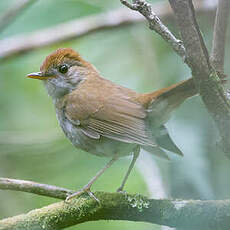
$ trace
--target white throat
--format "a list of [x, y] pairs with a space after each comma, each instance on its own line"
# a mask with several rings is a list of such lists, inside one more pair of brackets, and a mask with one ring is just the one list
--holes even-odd
[[75, 87], [69, 83], [67, 83], [64, 81], [57, 78], [52, 78], [54, 79], [51, 79], [44, 81], [44, 84], [47, 90], [49, 96], [51, 96], [54, 100], [58, 99], [71, 92], [73, 91]]

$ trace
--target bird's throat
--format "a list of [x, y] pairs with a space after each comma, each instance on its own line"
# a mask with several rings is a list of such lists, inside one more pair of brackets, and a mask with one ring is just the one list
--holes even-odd
[[55, 79], [57, 81], [48, 81], [50, 80], [44, 81], [44, 85], [47, 90], [49, 96], [51, 96], [53, 100], [56, 100], [61, 98], [67, 94], [71, 93], [75, 88], [75, 87], [68, 83], [64, 82], [59, 82]]

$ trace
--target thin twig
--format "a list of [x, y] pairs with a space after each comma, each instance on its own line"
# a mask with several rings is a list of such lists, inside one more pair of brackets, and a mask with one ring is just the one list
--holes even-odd
[[133, 4], [132, 4], [125, 0], [120, 0], [122, 4], [133, 10], [140, 12], [147, 20], [149, 23], [149, 27], [152, 31], [153, 30], [159, 34], [166, 42], [168, 42], [176, 53], [183, 58], [185, 57], [185, 49], [182, 41], [176, 38], [166, 26], [162, 23], [160, 19], [157, 15], [152, 9], [151, 5], [144, 0], [137, 0], [133, 1]]
[[37, 183], [32, 181], [22, 180], [13, 179], [5, 178], [0, 178], [0, 189], [5, 190], [21, 191], [24, 192], [33, 193], [39, 195], [61, 199], [65, 199], [68, 195], [72, 194], [74, 191], [59, 187], [50, 185]]
[[0, 16], [0, 32], [1, 32], [15, 20], [22, 12], [23, 11], [28, 8], [31, 4], [35, 2], [37, 0], [18, 0], [16, 1], [15, 2], [10, 9], [7, 10], [4, 14]]
[[213, 39], [212, 49], [211, 58], [210, 58], [212, 63], [216, 70], [223, 74], [224, 72], [224, 60], [225, 48], [225, 44], [226, 32], [228, 23], [230, 8], [230, 1], [228, 0], [219, 0], [216, 16], [214, 28]]
[[[125, 8], [123, 9], [119, 9], [109, 12], [96, 15], [89, 16], [79, 19], [75, 20], [52, 27], [34, 32], [30, 34], [17, 35], [6, 39], [0, 40], [0, 58], [1, 60], [35, 49], [69, 40], [78, 38], [87, 34], [101, 30], [110, 29], [118, 27], [130, 25], [137, 22], [141, 22], [145, 19], [140, 15], [136, 14]], [[153, 5], [155, 13], [161, 17], [162, 19], [166, 19], [172, 15], [172, 11], [169, 6], [165, 3], [160, 2]], [[202, 5], [198, 4], [196, 9], [202, 14], [208, 14], [209, 16], [213, 14], [215, 8], [206, 5]]]

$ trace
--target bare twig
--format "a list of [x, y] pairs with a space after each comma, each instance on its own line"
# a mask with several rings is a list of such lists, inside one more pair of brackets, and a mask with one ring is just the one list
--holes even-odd
[[36, 1], [37, 0], [17, 0], [10, 9], [7, 10], [4, 14], [0, 16], [0, 32], [1, 32], [11, 23], [16, 19], [19, 14], [21, 14], [23, 10], [27, 9], [30, 5]]
[[125, 0], [120, 0], [122, 4], [133, 10], [139, 11], [147, 20], [149, 23], [149, 28], [152, 30], [156, 31], [165, 41], [169, 43], [175, 52], [183, 58], [185, 57], [185, 49], [183, 44], [181, 40], [177, 39], [170, 31], [161, 21], [160, 19], [152, 9], [151, 5], [144, 0], [134, 0], [132, 4]]
[[213, 230], [215, 229], [228, 230], [230, 225], [230, 220], [229, 216], [230, 210], [230, 200], [220, 201], [181, 200], [160, 200], [148, 199], [140, 195], [133, 195], [121, 193], [114, 193], [96, 192], [95, 194], [100, 201], [100, 204], [86, 194], [76, 199], [72, 199], [67, 202], [58, 202], [45, 207], [28, 212], [28, 213], [1, 220], [0, 225], [0, 230], [29, 230], [33, 229], [40, 230], [61, 229], [85, 222], [99, 220], [123, 220], [147, 222], [181, 228], [182, 229], [198, 229], [202, 227], [203, 230]]
[[219, 0], [216, 16], [214, 28], [213, 39], [212, 49], [211, 58], [210, 58], [212, 63], [216, 70], [220, 72], [220, 73], [224, 73], [224, 64], [225, 44], [225, 40], [227, 27], [228, 23], [230, 7], [230, 1], [228, 0]]
[[19, 180], [6, 178], [0, 178], [0, 189], [5, 190], [21, 191], [46, 196], [60, 199], [64, 199], [69, 195], [73, 193], [75, 191], [73, 191], [55, 186], [44, 184], [37, 183], [32, 181]]
[[[144, 19], [141, 15], [132, 13], [130, 10], [124, 9], [119, 9], [107, 13], [97, 14], [99, 15], [88, 16], [84, 18], [75, 20], [65, 23], [49, 28], [45, 29], [29, 34], [18, 35], [13, 37], [0, 40], [0, 60], [5, 59], [27, 51], [53, 44], [72, 39], [81, 37], [93, 32], [105, 29], [115, 28], [120, 26], [124, 26], [143, 21]], [[155, 13], [163, 19], [165, 19], [172, 15], [172, 12], [170, 8], [167, 4], [160, 2], [153, 5]], [[214, 8], [206, 5], [200, 5], [198, 4], [197, 8], [200, 13], [204, 14], [206, 13], [210, 15], [214, 12]]]

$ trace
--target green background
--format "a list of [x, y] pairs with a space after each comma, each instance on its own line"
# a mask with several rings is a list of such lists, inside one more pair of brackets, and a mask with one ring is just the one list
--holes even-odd
[[[5, 177], [28, 180], [55, 185], [76, 190], [83, 186], [109, 159], [99, 158], [74, 148], [64, 136], [57, 122], [53, 105], [40, 81], [25, 78], [26, 74], [37, 71], [45, 57], [54, 50], [60, 47], [71, 47], [81, 53], [84, 58], [94, 64], [104, 77], [124, 86], [131, 88], [139, 92], [149, 92], [169, 85], [191, 76], [190, 71], [182, 61], [160, 37], [148, 29], [147, 22], [139, 24], [93, 33], [84, 37], [44, 48], [31, 51], [22, 55], [13, 57], [0, 62], [0, 177]], [[225, 199], [230, 197], [230, 185], [229, 181], [230, 167], [230, 160], [223, 154], [218, 145], [219, 137], [216, 129], [200, 98], [196, 96], [188, 100], [173, 113], [171, 119], [166, 125], [172, 138], [186, 156], [179, 158], [169, 155], [173, 159], [169, 162], [150, 156], [158, 165], [161, 171], [163, 183], [170, 193], [170, 197], [185, 199]], [[22, 13], [16, 20], [0, 34], [0, 39], [15, 35], [32, 32], [85, 16], [109, 11], [122, 6], [119, 0], [37, 0], [30, 8]], [[55, 199], [20, 192], [8, 191], [0, 191], [0, 219], [18, 214], [53, 203]], [[109, 169], [93, 186], [93, 190], [116, 191], [129, 164], [130, 158], [122, 158]], [[68, 229], [132, 229], [159, 229], [159, 226], [142, 223], [119, 221], [99, 221], [81, 224]], [[147, 186], [139, 170], [135, 167], [128, 181], [125, 190], [130, 193], [139, 193], [148, 196]], [[207, 16], [198, 18], [201, 29], [209, 50], [211, 46], [213, 20]], [[17, 0], [0, 0], [0, 14], [4, 13]], [[229, 47], [230, 35], [228, 32], [226, 51], [226, 75], [230, 74], [230, 56]], [[177, 35], [175, 25], [166, 22], [170, 29]]]

